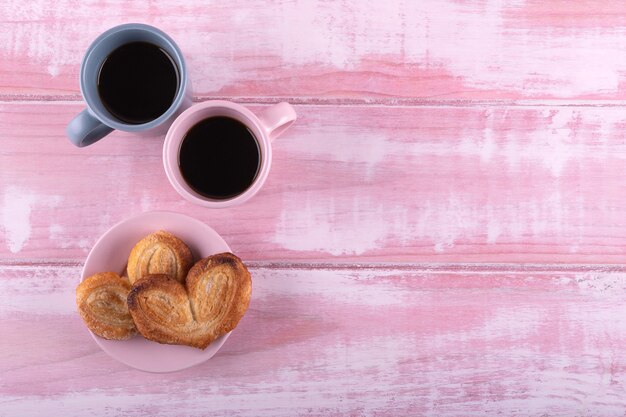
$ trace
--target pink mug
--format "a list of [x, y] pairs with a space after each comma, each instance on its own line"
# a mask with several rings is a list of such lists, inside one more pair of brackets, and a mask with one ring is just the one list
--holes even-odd
[[[221, 208], [233, 206], [245, 202], [255, 195], [262, 187], [269, 173], [272, 159], [272, 151], [271, 142], [293, 124], [297, 117], [294, 109], [289, 103], [283, 102], [276, 104], [265, 110], [257, 116], [244, 106], [229, 101], [215, 100], [204, 102], [194, 105], [183, 112], [174, 122], [169, 129], [165, 139], [163, 151], [163, 160], [165, 171], [170, 182], [176, 191], [187, 200], [205, 207], [214, 208]], [[180, 160], [181, 148], [189, 132], [200, 123], [212, 118], [225, 118], [232, 119], [243, 124], [254, 137], [258, 150], [258, 167], [254, 178], [249, 186], [238, 194], [228, 198], [212, 198], [202, 194], [192, 187], [185, 178], [181, 171]], [[229, 138], [220, 138], [221, 141]]]

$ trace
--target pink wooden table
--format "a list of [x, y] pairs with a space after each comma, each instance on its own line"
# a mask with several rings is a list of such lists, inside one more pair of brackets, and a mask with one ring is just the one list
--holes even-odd
[[[204, 416], [393, 415], [458, 416], [623, 416], [626, 412], [626, 5], [623, 1], [505, 0], [335, 1], [153, 1], [149, 2], [4, 0], [0, 12], [0, 416]], [[259, 109], [283, 99], [293, 103], [300, 117], [298, 123], [275, 143], [273, 169], [262, 192], [248, 203], [232, 209], [208, 210], [184, 202], [169, 185], [160, 162], [163, 137], [139, 138], [119, 132], [89, 148], [74, 149], [64, 136], [65, 124], [84, 106], [77, 87], [81, 55], [95, 36], [109, 27], [132, 20], [155, 25], [173, 36], [187, 56], [196, 99], [225, 98]], [[74, 292], [85, 257], [100, 235], [116, 222], [154, 208], [190, 214], [215, 228], [252, 269], [254, 289], [249, 312], [218, 355], [198, 367], [170, 374], [144, 374], [107, 357], [92, 340], [75, 310]]]

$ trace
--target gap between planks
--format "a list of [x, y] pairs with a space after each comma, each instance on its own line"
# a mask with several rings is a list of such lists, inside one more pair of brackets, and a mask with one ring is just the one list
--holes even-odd
[[[383, 97], [361, 98], [334, 98], [312, 97], [266, 97], [224, 96], [195, 96], [193, 102], [201, 102], [211, 100], [223, 100], [232, 101], [244, 104], [275, 104], [283, 100], [296, 105], [319, 106], [336, 106], [343, 105], [357, 107], [527, 107], [531, 108], [552, 107], [602, 107], [617, 108], [626, 107], [626, 100], [599, 100], [543, 99], [515, 100], [489, 99], [445, 99], [423, 98], [401, 98]], [[63, 95], [33, 95], [11, 94], [0, 94], [0, 103], [16, 103], [75, 104], [84, 102], [79, 94]]]
[[[429, 273], [462, 274], [470, 272], [484, 274], [548, 273], [569, 273], [574, 272], [597, 273], [626, 273], [626, 265], [616, 264], [528, 264], [506, 263], [410, 263], [378, 262], [364, 263], [342, 262], [304, 262], [282, 261], [244, 261], [250, 269], [277, 270], [374, 270], [397, 271], [408, 271]], [[0, 268], [52, 268], [59, 267], [82, 268], [84, 262], [70, 259], [64, 260], [53, 260], [37, 259], [27, 260], [21, 259], [16, 261], [8, 259], [0, 259]]]

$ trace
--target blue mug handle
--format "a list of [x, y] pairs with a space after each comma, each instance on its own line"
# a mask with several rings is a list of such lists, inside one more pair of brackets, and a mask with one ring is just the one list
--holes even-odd
[[70, 141], [77, 147], [84, 147], [92, 144], [103, 138], [114, 130], [114, 129], [104, 124], [90, 113], [87, 109], [85, 109], [73, 118], [69, 123], [66, 129], [66, 133]]

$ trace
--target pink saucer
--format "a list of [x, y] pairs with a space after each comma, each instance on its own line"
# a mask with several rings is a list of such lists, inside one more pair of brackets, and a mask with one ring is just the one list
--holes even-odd
[[[228, 245], [213, 229], [200, 221], [185, 215], [171, 212], [147, 212], [120, 222], [107, 231], [96, 243], [88, 255], [82, 272], [81, 281], [87, 277], [98, 272], [111, 271], [122, 273], [125, 269], [130, 251], [141, 238], [157, 230], [165, 230], [182, 239], [190, 248], [196, 260], [218, 253], [230, 252]], [[217, 339], [204, 350], [178, 345], [166, 345], [146, 340], [139, 335], [127, 341], [106, 340], [92, 333], [94, 340], [107, 354], [121, 362], [139, 370], [154, 372], [170, 372], [184, 369], [201, 363], [211, 358], [222, 346], [231, 333], [226, 334]]]

